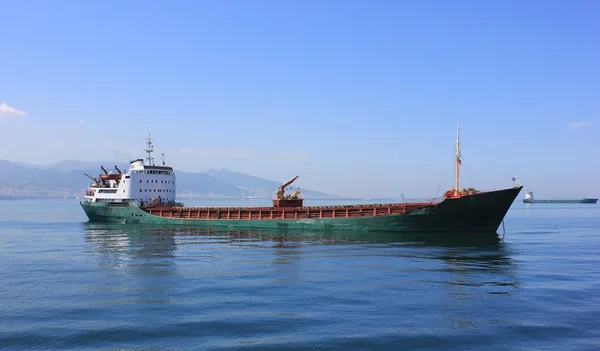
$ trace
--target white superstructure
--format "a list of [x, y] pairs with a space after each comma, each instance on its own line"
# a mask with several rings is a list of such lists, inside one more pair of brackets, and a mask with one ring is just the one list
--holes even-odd
[[161, 205], [171, 205], [175, 204], [176, 194], [176, 178], [172, 167], [166, 166], [163, 160], [162, 165], [156, 165], [152, 156], [154, 148], [150, 134], [147, 139], [147, 148], [144, 150], [147, 154], [146, 160], [138, 159], [131, 161], [129, 168], [126, 173], [122, 173], [116, 165], [115, 172], [108, 172], [102, 166], [101, 168], [104, 174], [100, 174], [97, 179], [86, 174], [92, 181], [89, 186], [85, 196], [86, 200], [92, 202], [105, 202], [120, 203], [135, 202], [138, 206]]
[[525, 200], [531, 201], [535, 201], [534, 200], [533, 192], [529, 190], [526, 191]]

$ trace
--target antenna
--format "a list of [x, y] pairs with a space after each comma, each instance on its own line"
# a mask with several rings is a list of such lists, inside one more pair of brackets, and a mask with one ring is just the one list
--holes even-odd
[[162, 152], [162, 165], [165, 166], [170, 166], [171, 162], [171, 158], [169, 156], [168, 160], [165, 156], [168, 152], [168, 149], [165, 145], [164, 150], [164, 152]]
[[147, 142], [147, 149], [143, 150], [147, 153], [146, 161], [148, 162], [148, 165], [154, 166], [154, 159], [151, 154], [154, 150], [154, 146], [152, 142], [152, 140], [156, 140], [151, 138], [151, 134], [149, 133], [148, 137], [146, 138]]
[[460, 157], [462, 156], [460, 152], [460, 121], [457, 121], [457, 136], [455, 150], [455, 155], [456, 159], [455, 164], [455, 196], [458, 197], [459, 191], [459, 170], [461, 162]]

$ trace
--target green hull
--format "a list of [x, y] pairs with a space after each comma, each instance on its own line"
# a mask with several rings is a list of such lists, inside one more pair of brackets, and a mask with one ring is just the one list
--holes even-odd
[[355, 231], [420, 232], [457, 233], [495, 233], [522, 187], [507, 189], [466, 196], [454, 199], [446, 199], [438, 204], [425, 207], [408, 213], [366, 217], [334, 218], [307, 219], [297, 220], [257, 220], [191, 219], [169, 218], [151, 215], [141, 209], [134, 202], [125, 205], [102, 202], [92, 202], [82, 201], [81, 205], [91, 222], [116, 222], [126, 224], [180, 225], [199, 227], [211, 230], [232, 230], [263, 229], [303, 231], [338, 231], [342, 230]]

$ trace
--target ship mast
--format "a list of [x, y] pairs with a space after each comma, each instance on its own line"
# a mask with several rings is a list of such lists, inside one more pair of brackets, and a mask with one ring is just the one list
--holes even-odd
[[149, 132], [149, 136], [146, 138], [147, 142], [147, 149], [143, 150], [147, 153], [146, 161], [148, 162], [148, 165], [153, 166], [154, 164], [154, 160], [151, 154], [154, 150], [154, 147], [152, 141], [151, 135]]
[[455, 158], [456, 156], [455, 165], [455, 196], [458, 197], [459, 193], [459, 170], [461, 162], [460, 157], [462, 156], [460, 152], [460, 121], [458, 121], [457, 124], [457, 136], [455, 150]]

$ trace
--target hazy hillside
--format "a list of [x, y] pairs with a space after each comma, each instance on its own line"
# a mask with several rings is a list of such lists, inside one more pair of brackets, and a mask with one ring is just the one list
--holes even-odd
[[[218, 170], [210, 169], [205, 172], [213, 177], [224, 182], [234, 185], [239, 188], [244, 190], [246, 196], [250, 195], [263, 196], [269, 197], [273, 195], [276, 189], [289, 179], [284, 180], [280, 182], [271, 180], [264, 179], [238, 172], [222, 169]], [[325, 193], [303, 189], [300, 189], [304, 197], [333, 197]], [[294, 182], [291, 186], [295, 188], [296, 184]]]
[[60, 161], [52, 164], [44, 165], [39, 165], [26, 163], [16, 162], [15, 163], [22, 166], [27, 168], [44, 169], [52, 169], [60, 171], [66, 173], [76, 170], [87, 170], [96, 169], [100, 170], [99, 166], [102, 165], [109, 171], [113, 170], [114, 165], [117, 165], [124, 172], [128, 166], [128, 163], [112, 161], [96, 162], [92, 161], [66, 160], [64, 161]]
[[[90, 162], [74, 160], [63, 161], [48, 165], [18, 164], [10, 161], [0, 160], [0, 195], [70, 197], [81, 195], [91, 181], [83, 173], [96, 177], [101, 173], [100, 165], [104, 166], [107, 171], [115, 172], [114, 166], [115, 164], [124, 172], [128, 169], [128, 164], [109, 162]], [[245, 174], [224, 169], [193, 173], [175, 170], [177, 179], [177, 192], [179, 197], [239, 197], [243, 196], [271, 197], [276, 189], [280, 186], [281, 182], [264, 179]], [[333, 197], [325, 193], [301, 189], [304, 197]]]
[[242, 197], [243, 190], [231, 184], [229, 184], [213, 177], [206, 173], [191, 173], [180, 171], [176, 171], [176, 178], [177, 194], [212, 194], [224, 196], [229, 196]]
[[[0, 160], [0, 189], [4, 189], [8, 188], [20, 191], [30, 191], [34, 192], [45, 189], [50, 190], [62, 188], [67, 188], [72, 186], [72, 179], [59, 171], [51, 169], [39, 169], [27, 168], [17, 164], [8, 161]], [[11, 195], [6, 191], [2, 191], [6, 195]]]

